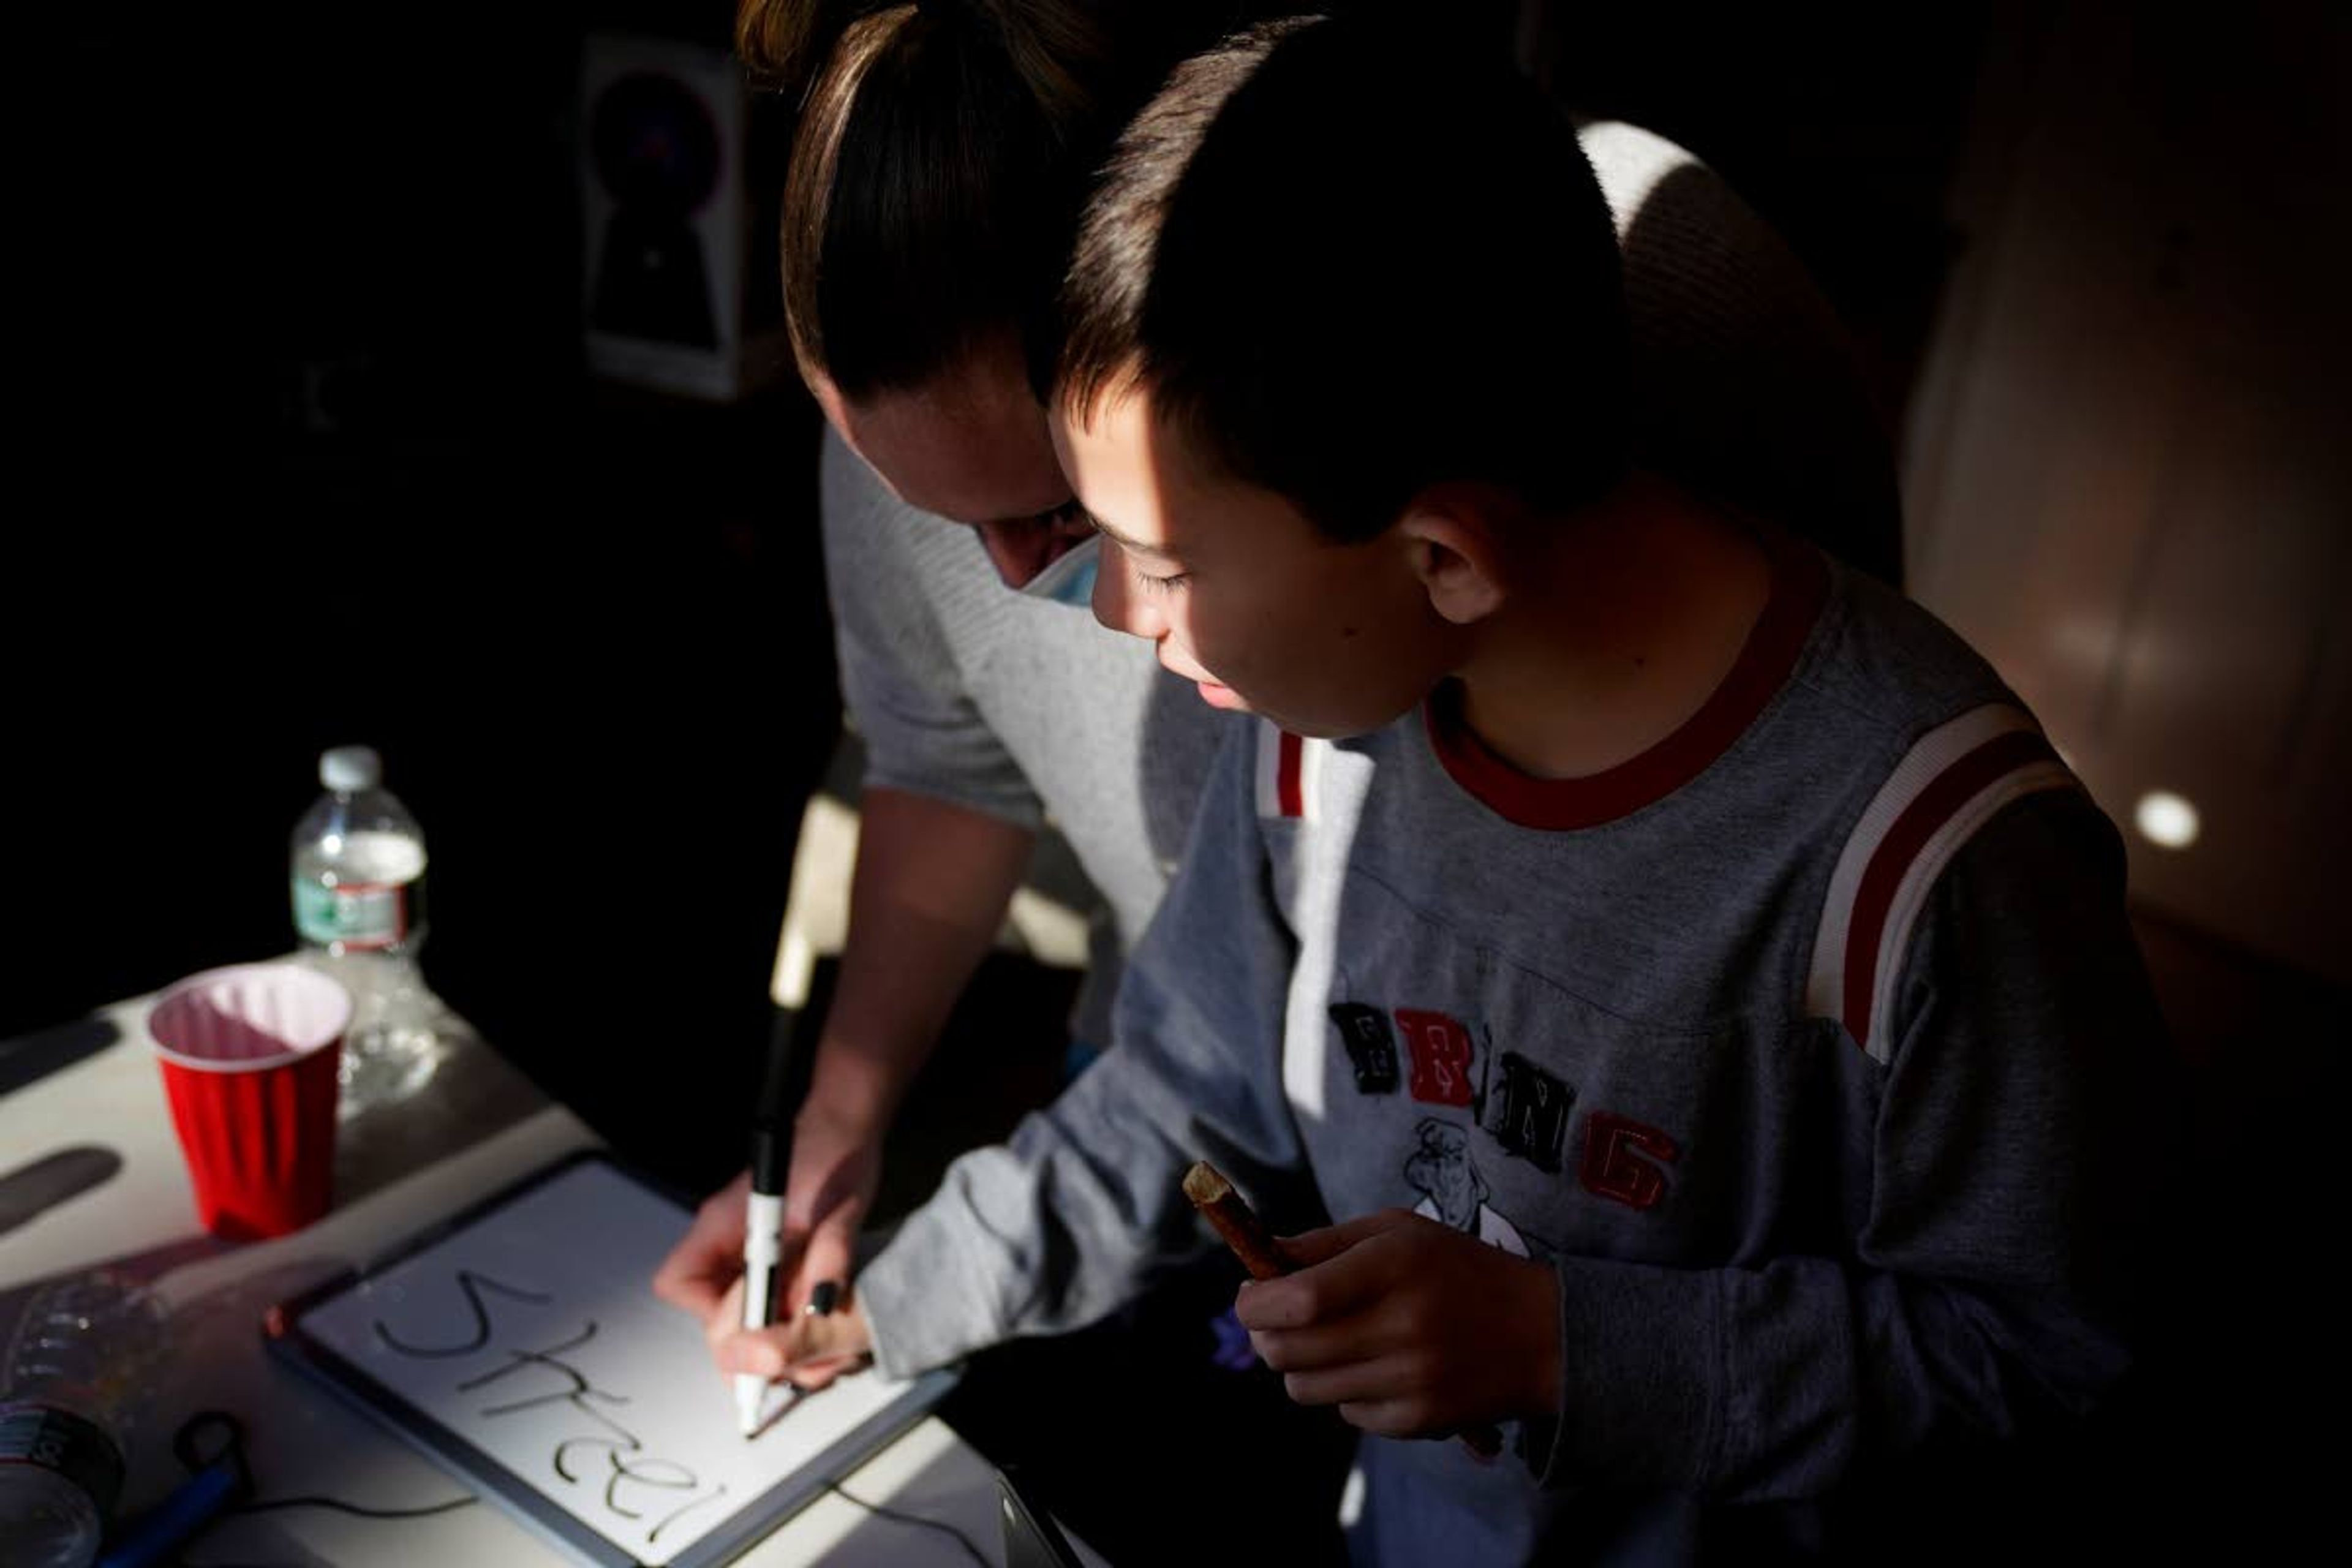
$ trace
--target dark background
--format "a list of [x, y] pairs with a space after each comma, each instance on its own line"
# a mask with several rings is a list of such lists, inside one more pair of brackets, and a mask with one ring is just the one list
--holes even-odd
[[414, 7], [85, 8], [38, 65], [39, 144], [20, 159], [18, 336], [18, 481], [2, 545], [5, 826], [0, 838], [0, 1037], [58, 1020], [205, 966], [290, 948], [284, 860], [325, 745], [373, 743], [432, 847], [430, 983], [525, 1069], [609, 1135], [698, 1185], [740, 1153], [732, 1116], [723, 1157], [696, 1160], [689, 1128], [741, 1100], [767, 1031], [766, 987], [800, 806], [834, 740], [838, 709], [814, 531], [814, 414], [795, 387], [726, 408], [601, 385], [582, 372], [576, 89], [579, 40], [598, 17], [567, 6], [428, 4]]
[[[17, 46], [11, 174], [11, 503], [0, 526], [0, 1038], [68, 1019], [205, 966], [288, 950], [286, 844], [325, 745], [372, 742], [432, 841], [431, 984], [514, 1062], [629, 1156], [696, 1190], [739, 1168], [745, 1104], [772, 1023], [765, 994], [799, 811], [832, 749], [839, 719], [813, 512], [816, 416], [795, 386], [723, 408], [598, 384], [581, 365], [578, 43], [598, 25], [723, 39], [728, 5], [423, 3], [407, 6], [76, 7]], [[1892, 426], [1911, 390], [1948, 267], [1968, 242], [1943, 216], [1980, 51], [2000, 31], [2038, 26], [2032, 5], [1594, 8], [1551, 53], [1559, 94], [1577, 109], [1646, 123], [1706, 157], [1793, 243], [1855, 333]], [[2071, 1507], [2079, 1542], [2121, 1548], [2288, 1540], [2324, 1484], [2293, 1409], [2334, 1294], [2278, 1260], [2311, 1256], [2323, 1097], [2215, 1073], [2229, 1094], [2203, 1168], [2229, 1172], [2185, 1212], [2174, 1359], [2127, 1393], [2099, 1450], [2041, 1455], [2041, 1507]], [[2340, 997], [2229, 960], [2173, 931], [2167, 1005], [2217, 1041], [2340, 1038]], [[1125, 1455], [1080, 1432], [1066, 1467]], [[2257, 1014], [2211, 998], [2258, 994]]]

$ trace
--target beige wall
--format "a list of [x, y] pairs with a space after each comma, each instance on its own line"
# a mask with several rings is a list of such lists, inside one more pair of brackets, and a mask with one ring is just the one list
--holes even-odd
[[[2352, 788], [2352, 27], [2320, 4], [2265, 5], [2167, 17], [2111, 0], [2086, 0], [1997, 31], [1953, 205], [1969, 246], [1951, 280], [1906, 439], [1912, 588], [1996, 661], [2126, 834], [2136, 895], [2148, 907], [2341, 982], [2352, 980], [2345, 797]], [[2201, 835], [2185, 849], [2163, 849], [2131, 828], [2136, 804], [2150, 790], [2175, 791], [2198, 807]]]

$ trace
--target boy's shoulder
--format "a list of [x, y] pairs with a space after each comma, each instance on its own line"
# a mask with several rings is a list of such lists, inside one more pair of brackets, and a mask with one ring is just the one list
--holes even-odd
[[[1842, 747], [1834, 807], [1820, 821], [1814, 859], [1824, 869], [1803, 992], [1810, 1013], [1837, 1019], [1873, 1060], [1891, 1059], [1904, 960], [1936, 886], [1961, 855], [1996, 819], [2035, 826], [2003, 853], [2014, 863], [2018, 842], [2109, 847], [2113, 835], [2031, 713], [1984, 658], [1930, 611], [1874, 580], [1832, 564], [1832, 589], [1804, 659], [1790, 682], [1790, 695], [1806, 700], [1790, 729], [1818, 748]], [[2031, 800], [2035, 809], [2022, 816], [2010, 808]]]
[[1789, 684], [1815, 710], [1815, 722], [1822, 744], [1849, 748], [1866, 737], [1897, 752], [1914, 737], [1972, 709], [1997, 703], [2022, 710], [2023, 704], [1986, 658], [1927, 607], [1873, 578], [1823, 556], [1829, 580], [1822, 608]]

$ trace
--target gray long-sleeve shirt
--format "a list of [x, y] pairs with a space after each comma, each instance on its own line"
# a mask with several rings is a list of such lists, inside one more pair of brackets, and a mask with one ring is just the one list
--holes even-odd
[[904, 1374], [1010, 1336], [1080, 1326], [1125, 1300], [1155, 1266], [1202, 1245], [1178, 1180], [1192, 1158], [1213, 1158], [1285, 1226], [1409, 1206], [1550, 1265], [1560, 1286], [1561, 1419], [1527, 1424], [1524, 1464], [1478, 1465], [1453, 1445], [1367, 1440], [1366, 1555], [1379, 1561], [1513, 1562], [1538, 1550], [1608, 1559], [1730, 1502], [1808, 1510], [1864, 1467], [1955, 1434], [2002, 1434], [2050, 1410], [2079, 1407], [2122, 1370], [2169, 1066], [2122, 909], [2117, 840], [1990, 669], [1927, 613], [1798, 547], [1780, 550], [1773, 602], [1717, 700], [1652, 752], [1596, 779], [1539, 784], [1511, 773], [1448, 719], [1446, 705], [1337, 746], [1241, 731], [1222, 753], [1182, 871], [1132, 963], [1118, 1007], [1118, 1048], [1003, 1147], [968, 1154], [858, 1279], [883, 1367]]

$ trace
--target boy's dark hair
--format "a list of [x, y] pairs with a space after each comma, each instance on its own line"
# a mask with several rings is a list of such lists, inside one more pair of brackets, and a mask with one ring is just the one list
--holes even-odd
[[1125, 132], [1083, 217], [1066, 283], [1055, 399], [1076, 417], [1138, 385], [1150, 391], [1155, 412], [1233, 476], [1284, 494], [1333, 538], [1364, 540], [1389, 527], [1424, 487], [1454, 479], [1499, 484], [1540, 508], [1567, 510], [1599, 497], [1625, 473], [1625, 331], [1613, 221], [1570, 125], [1507, 61], [1441, 37], [1354, 17], [1284, 22], [1249, 30], [1182, 64]]
[[[1151, 0], [738, 0], [736, 45], [754, 77], [801, 103], [782, 208], [781, 254], [787, 327], [799, 362], [854, 398], [921, 384], [982, 342], [1001, 334], [1017, 340], [1035, 374], [1053, 361], [1054, 298], [1087, 179], [1122, 122], [1203, 27], [1231, 16], [1224, 5], [1163, 6]], [[1188, 17], [1181, 29], [1162, 11]]]

